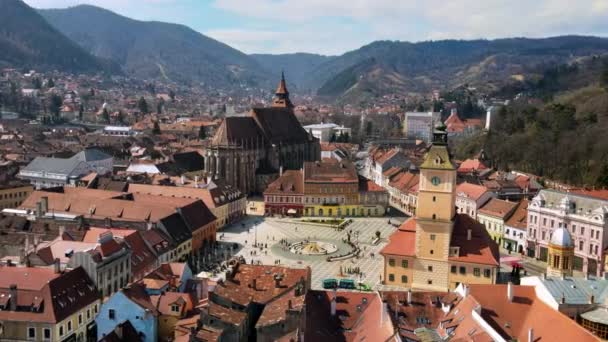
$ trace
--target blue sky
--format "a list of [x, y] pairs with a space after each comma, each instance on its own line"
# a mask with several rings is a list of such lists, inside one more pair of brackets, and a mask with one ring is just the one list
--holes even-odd
[[496, 38], [521, 36], [532, 37], [542, 37], [566, 34], [574, 34], [608, 36], [608, 0], [429, 0], [423, 1], [401, 0], [25, 0], [30, 6], [38, 8], [61, 8], [84, 3], [100, 6], [135, 19], [180, 23], [228, 44], [247, 53], [279, 53], [308, 52], [324, 54], [339, 54], [358, 48], [375, 40], [394, 40], [417, 41], [452, 38], [457, 39]]

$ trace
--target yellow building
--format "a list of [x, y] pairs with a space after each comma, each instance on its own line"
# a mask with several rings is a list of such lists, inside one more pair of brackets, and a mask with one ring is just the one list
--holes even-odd
[[554, 231], [549, 242], [548, 255], [547, 276], [561, 277], [562, 276], [572, 276], [573, 272], [574, 248], [574, 244], [571, 236], [569, 232], [566, 228], [560, 227]]
[[100, 301], [97, 289], [82, 267], [68, 271], [60, 272], [56, 268], [10, 267], [0, 267], [0, 293], [0, 320], [1, 324], [0, 335], [0, 341], [84, 341], [96, 338], [95, 318], [100, 307]]
[[3, 186], [0, 186], [0, 210], [7, 208], [16, 208], [20, 206], [22, 202], [26, 199], [33, 190], [33, 188], [30, 184], [20, 183], [18, 184], [11, 184]]
[[384, 284], [410, 288], [439, 291], [454, 289], [459, 283], [478, 284], [490, 284], [495, 282], [499, 260], [498, 247], [490, 238], [483, 226], [465, 214], [456, 214], [455, 206], [456, 188], [456, 168], [451, 162], [447, 145], [447, 135], [443, 127], [434, 133], [434, 140], [420, 168], [420, 174], [417, 212], [415, 217], [405, 222], [391, 237], [389, 243], [381, 252], [384, 258]]
[[186, 318], [188, 314], [191, 314], [194, 307], [191, 296], [187, 293], [171, 292], [166, 292], [159, 295], [151, 296], [152, 304], [159, 310], [158, 325], [158, 341], [171, 341], [174, 335], [176, 323], [181, 319]]

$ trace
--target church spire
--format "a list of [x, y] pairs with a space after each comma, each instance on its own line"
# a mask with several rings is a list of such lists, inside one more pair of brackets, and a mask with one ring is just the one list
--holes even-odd
[[281, 79], [277, 88], [273, 102], [272, 107], [280, 107], [293, 108], [293, 104], [291, 102], [289, 98], [289, 92], [287, 89], [284, 73], [282, 70], [281, 75]]

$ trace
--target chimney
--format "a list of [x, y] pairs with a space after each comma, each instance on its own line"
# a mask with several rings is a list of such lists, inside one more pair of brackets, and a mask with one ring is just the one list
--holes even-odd
[[331, 316], [335, 316], [336, 314], [336, 290], [334, 287], [333, 293], [332, 300], [331, 298], [330, 308]]
[[534, 335], [533, 330], [531, 327], [528, 331], [528, 342], [534, 342]]
[[595, 300], [595, 298], [593, 294], [591, 294], [589, 298], [589, 304], [593, 304]]
[[292, 302], [290, 298], [288, 301], [288, 310], [291, 310], [292, 308]]
[[472, 231], [471, 229], [467, 229], [467, 240], [470, 241], [472, 237]]
[[274, 275], [275, 285], [276, 288], [280, 288], [281, 286], [281, 282], [283, 278], [283, 275], [279, 273], [278, 273]]
[[59, 273], [61, 272], [60, 267], [60, 260], [59, 258], [55, 258], [54, 261], [54, 273], [58, 274]]
[[10, 288], [10, 310], [12, 311], [16, 311], [17, 307], [17, 297], [18, 293], [17, 292], [17, 285], [15, 284], [11, 284], [9, 288]]
[[410, 288], [407, 293], [407, 304], [410, 305], [412, 304], [412, 291]]
[[48, 211], [48, 198], [47, 196], [43, 196], [42, 198], [41, 196], [41, 201], [42, 210], [41, 214], [43, 215], [47, 213]]
[[509, 302], [513, 302], [513, 286], [512, 282], [508, 282], [507, 289], [507, 295]]
[[181, 175], [180, 180], [181, 185], [184, 185], [185, 183], [185, 176], [183, 175]]
[[200, 176], [196, 175], [194, 180], [195, 184], [194, 186], [197, 188], [198, 188], [199, 177]]
[[464, 295], [463, 297], [466, 297], [464, 298], [468, 297], [470, 289], [468, 285], [463, 285]]

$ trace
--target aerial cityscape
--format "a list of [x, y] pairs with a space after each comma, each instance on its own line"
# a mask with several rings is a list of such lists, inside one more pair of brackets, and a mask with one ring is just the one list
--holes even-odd
[[0, 341], [125, 342], [367, 341], [372, 342], [501, 342], [608, 341], [608, 19], [608, 4], [605, 0], [514, 2], [433, 1], [155, 0], [0, 0]]

